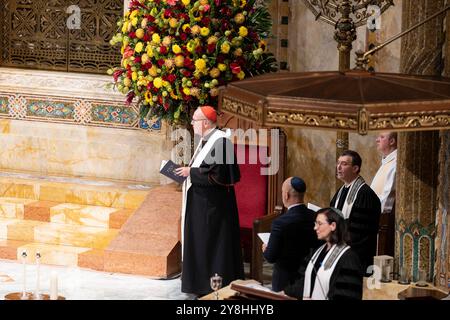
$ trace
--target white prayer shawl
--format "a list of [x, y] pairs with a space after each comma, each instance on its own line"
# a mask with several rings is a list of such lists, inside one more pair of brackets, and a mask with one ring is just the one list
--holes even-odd
[[[197, 147], [191, 160], [189, 166], [192, 168], [198, 168], [202, 163], [205, 159], [213, 147], [216, 141], [221, 138], [227, 138], [231, 136], [231, 131], [227, 130], [226, 132], [216, 129], [214, 131], [207, 141], [203, 148], [201, 147], [202, 141], [199, 142]], [[182, 188], [183, 195], [182, 200], [181, 225], [181, 234], [182, 254], [183, 258], [184, 246], [184, 225], [186, 208], [187, 196], [188, 191], [192, 184], [191, 181], [190, 176], [188, 176], [183, 183]]]
[[395, 150], [389, 154], [389, 155], [382, 159], [382, 163], [375, 176], [374, 177], [370, 187], [373, 189], [380, 199], [381, 203], [381, 212], [383, 212], [388, 197], [394, 185], [395, 181], [396, 170], [397, 156], [397, 150]]
[[[349, 185], [350, 189], [344, 202], [344, 204], [342, 210], [341, 210], [345, 219], [348, 219], [352, 210], [353, 205], [361, 188], [365, 183], [363, 178], [359, 175], [357, 179], [356, 179]], [[337, 208], [342, 190], [343, 190], [344, 186], [342, 186], [339, 191], [335, 202], [333, 205], [333, 207]]]
[[317, 272], [311, 297], [311, 277], [313, 269], [317, 259], [322, 251], [324, 250], [327, 244], [323, 244], [313, 255], [308, 264], [305, 274], [303, 295], [304, 299], [319, 300], [328, 300], [330, 280], [335, 268], [341, 257], [350, 247], [348, 246], [341, 246], [333, 245], [332, 247], [326, 255], [320, 267]]

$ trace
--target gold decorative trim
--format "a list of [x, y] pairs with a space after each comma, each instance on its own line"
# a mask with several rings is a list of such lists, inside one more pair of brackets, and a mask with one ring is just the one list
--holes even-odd
[[388, 117], [376, 114], [371, 115], [369, 123], [369, 130], [401, 129], [407, 130], [420, 131], [426, 129], [432, 129], [436, 130], [443, 129], [450, 129], [450, 113], [430, 112], [422, 113], [412, 112], [410, 113], [400, 113], [392, 115]]
[[223, 112], [224, 111], [230, 113], [234, 115], [255, 121], [259, 124], [263, 124], [263, 116], [261, 110], [262, 105], [263, 101], [260, 102], [258, 108], [235, 99], [231, 99], [228, 97], [223, 97], [221, 108]]
[[368, 132], [369, 114], [365, 108], [362, 108], [358, 113], [358, 133], [362, 135], [366, 135]]
[[357, 120], [346, 113], [341, 115], [330, 113], [320, 112], [309, 110], [304, 110], [301, 112], [276, 112], [268, 111], [266, 119], [266, 124], [287, 125], [300, 126], [318, 128], [343, 129], [353, 131], [357, 131]]

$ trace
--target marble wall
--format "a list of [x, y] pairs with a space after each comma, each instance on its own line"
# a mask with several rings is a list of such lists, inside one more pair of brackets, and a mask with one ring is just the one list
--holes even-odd
[[18, 171], [35, 173], [41, 175], [54, 175], [84, 177], [98, 179], [112, 179], [148, 183], [160, 183], [159, 167], [162, 159], [170, 158], [171, 141], [163, 135], [151, 134], [145, 131], [138, 131], [113, 128], [92, 127], [55, 123], [48, 123], [36, 121], [28, 121], [0, 119], [0, 143], [2, 151], [0, 155], [0, 171]]

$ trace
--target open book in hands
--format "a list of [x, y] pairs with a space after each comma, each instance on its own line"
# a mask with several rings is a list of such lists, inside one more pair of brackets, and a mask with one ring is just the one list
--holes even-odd
[[187, 178], [176, 174], [175, 170], [180, 167], [182, 167], [180, 165], [176, 164], [171, 160], [163, 160], [161, 164], [160, 171], [160, 173], [180, 184]]

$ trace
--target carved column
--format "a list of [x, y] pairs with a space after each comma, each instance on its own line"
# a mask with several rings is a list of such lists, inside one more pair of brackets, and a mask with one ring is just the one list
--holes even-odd
[[[439, 168], [438, 164], [439, 150], [439, 131], [429, 131], [427, 132], [405, 132], [399, 134], [399, 140], [396, 188], [397, 192], [396, 211], [396, 264], [401, 267], [406, 266], [410, 271], [413, 281], [417, 281], [419, 269], [427, 271], [428, 281], [433, 277], [435, 253], [434, 249], [435, 243], [437, 199], [437, 191]], [[442, 71], [442, 52], [444, 37], [443, 15], [402, 38], [401, 57], [401, 73], [429, 75], [440, 75]], [[403, 0], [402, 30], [416, 23], [423, 20], [443, 7], [445, 0]]]
[[[450, 210], [450, 130], [440, 131], [439, 173], [438, 196], [438, 208], [436, 220], [437, 221], [436, 240], [436, 266], [435, 285], [447, 290], [450, 282], [450, 220], [449, 216]], [[444, 76], [450, 76], [450, 36], [447, 35], [450, 30], [450, 11], [446, 17], [446, 28], [447, 36], [444, 48], [445, 64]]]

